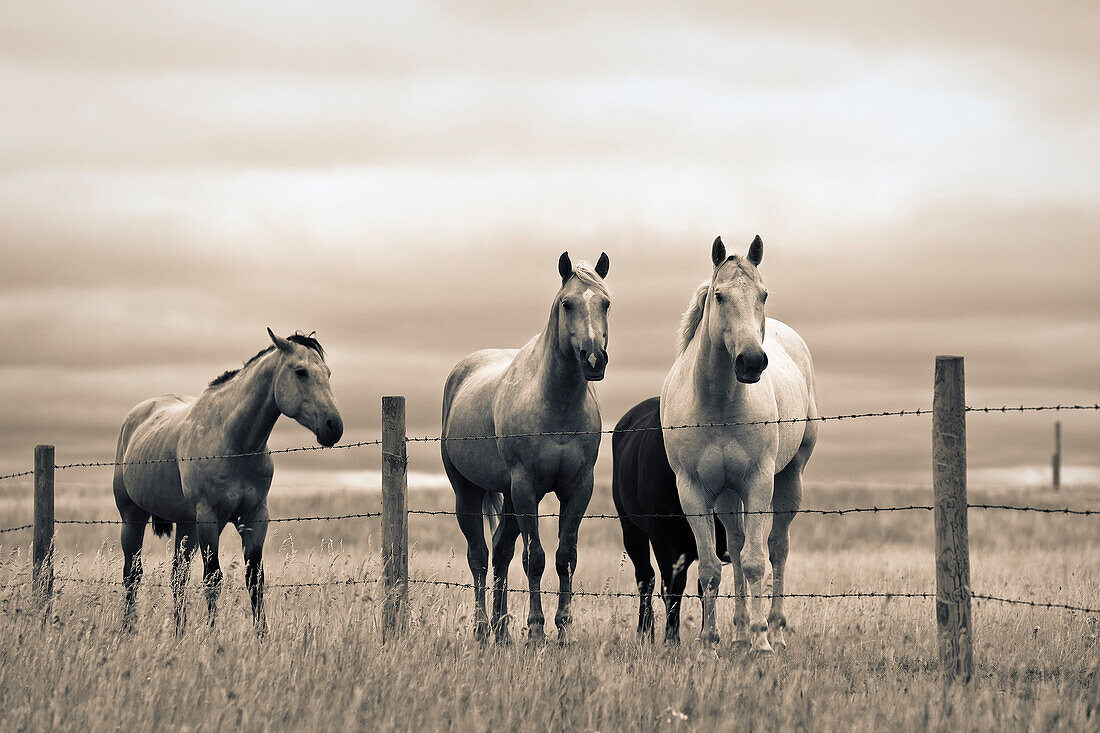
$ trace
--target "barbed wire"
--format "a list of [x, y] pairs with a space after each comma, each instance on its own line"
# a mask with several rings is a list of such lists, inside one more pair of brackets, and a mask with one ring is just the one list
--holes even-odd
[[[381, 517], [381, 512], [373, 512], [351, 513], [335, 515], [312, 515], [274, 518], [270, 518], [261, 522], [248, 522], [248, 524], [257, 523], [271, 524], [304, 521], [321, 521], [366, 518], [376, 518]], [[138, 522], [130, 522], [118, 519], [64, 519], [55, 521], [55, 525], [122, 525], [129, 524], [143, 526], [148, 524], [149, 520]], [[202, 521], [187, 522], [187, 524], [221, 524], [216, 520], [200, 520]], [[235, 522], [226, 522], [225, 526], [244, 524]], [[179, 524], [179, 522], [172, 522], [172, 524]]]
[[990, 601], [1004, 604], [1021, 605], [1031, 607], [1056, 609], [1100, 614], [1100, 607], [1089, 607], [1049, 602], [1040, 602], [1021, 599], [1011, 599], [982, 594], [971, 594], [971, 599]]
[[966, 406], [964, 410], [968, 412], [989, 413], [996, 413], [1046, 411], [1075, 411], [1090, 410], [1088, 411], [1100, 410], [1100, 402], [1095, 404], [1053, 405], [1028, 406], [1024, 405], [1014, 406], [988, 407], [980, 407]]
[[[799, 514], [828, 515], [842, 515], [856, 513], [898, 512], [902, 511], [921, 510], [931, 511], [935, 507], [928, 505], [908, 505], [906, 506], [876, 507], [858, 507], [839, 509], [758, 510], [737, 512], [738, 514], [753, 515], [776, 515]], [[642, 513], [626, 512], [622, 514], [570, 514], [501, 512], [500, 516], [546, 518], [566, 517], [588, 519], [653, 518], [675, 519], [680, 518], [716, 516], [714, 512], [697, 514], [675, 513]], [[408, 510], [409, 514], [432, 516], [483, 516], [482, 512], [460, 512], [445, 510]]]
[[[840, 599], [847, 598], [860, 599], [879, 598], [888, 600], [893, 599], [936, 599], [936, 592], [878, 591], [847, 591], [835, 593], [799, 593], [765, 594], [761, 597], [792, 599], [804, 598], [825, 599]], [[984, 594], [970, 594], [972, 599], [1041, 608], [1047, 608], [1100, 614], [1100, 608], [1055, 603], [1003, 598]], [[571, 591], [572, 596], [619, 598], [638, 598], [638, 592], [590, 591]], [[409, 583], [467, 589], [475, 589], [474, 584], [428, 579], [409, 579]], [[734, 599], [741, 597], [737, 594], [716, 594], [715, 598]], [[565, 592], [558, 590], [539, 590], [540, 594], [561, 595]], [[528, 593], [528, 589], [518, 588], [506, 588], [508, 593]], [[700, 598], [699, 593], [682, 593], [680, 598]]]
[[[764, 594], [763, 598], [805, 599], [908, 599], [923, 600], [936, 598], [935, 592], [886, 591], [842, 591], [844, 592]], [[987, 594], [973, 593], [969, 597], [974, 600], [1029, 607], [1062, 610], [1092, 614], [1100, 614], [1100, 607], [1093, 607], [1053, 602], [1006, 598]], [[265, 583], [264, 589], [289, 589], [368, 585], [380, 582], [380, 578], [349, 578], [335, 580], [291, 583]], [[92, 584], [120, 588], [125, 586], [125, 582], [100, 578], [85, 578], [70, 576], [57, 576], [52, 579], [55, 584], [64, 583]], [[457, 589], [473, 590], [477, 587], [469, 583], [422, 578], [409, 578], [407, 583]], [[638, 592], [598, 591], [573, 590], [568, 593], [575, 597], [606, 598], [638, 598]], [[174, 584], [143, 579], [139, 585], [149, 587], [172, 588]], [[27, 579], [0, 585], [4, 589], [31, 585], [34, 580]], [[541, 595], [562, 595], [566, 592], [558, 590], [539, 590]], [[737, 599], [743, 595], [718, 593], [714, 598]], [[681, 593], [680, 599], [696, 599], [702, 597], [697, 593]], [[521, 588], [506, 588], [509, 593], [528, 594], [529, 590]]]
[[[851, 591], [838, 593], [800, 593], [766, 594], [766, 598], [820, 598], [825, 599], [850, 598], [934, 598], [936, 593], [918, 592], [875, 592]], [[638, 598], [638, 592], [592, 591], [575, 590], [568, 593], [572, 596], [614, 598]], [[410, 578], [408, 583], [466, 589], [475, 589], [474, 584], [428, 579], [416, 579]], [[539, 590], [541, 595], [564, 595], [564, 590]], [[508, 593], [529, 593], [528, 589], [518, 588], [506, 588]], [[699, 593], [682, 593], [680, 598], [699, 598]], [[717, 594], [715, 598], [738, 598], [738, 594]], [[487, 589], [492, 585], [487, 584]]]
[[55, 470], [92, 467], [112, 467], [175, 463], [229, 459], [301, 452], [351, 449], [382, 444], [380, 439], [374, 439], [330, 446], [316, 445], [264, 450], [230, 454], [223, 454], [140, 460], [132, 461], [88, 461], [54, 465]]
[[[838, 516], [861, 513], [880, 513], [910, 511], [933, 511], [935, 507], [931, 505], [880, 506], [833, 509], [763, 510], [738, 512], [742, 514], [771, 515], [801, 514], [825, 516]], [[529, 517], [544, 519], [567, 517], [586, 519], [613, 520], [624, 518], [639, 519], [677, 519], [698, 516], [716, 516], [712, 513], [704, 514], [645, 513], [626, 512], [622, 514], [599, 513], [578, 515], [554, 513], [536, 513], [502, 512], [500, 516]], [[993, 510], [1086, 516], [1100, 516], [1100, 510], [1063, 507], [1039, 507], [999, 504], [972, 503], [967, 505], [969, 509]], [[335, 521], [348, 519], [381, 518], [382, 511], [328, 515], [315, 515], [269, 518], [266, 524], [314, 521]], [[132, 523], [119, 519], [55, 519], [55, 525], [123, 525]], [[411, 509], [406, 512], [410, 515], [429, 516], [485, 516], [480, 512], [462, 512], [442, 510]], [[32, 523], [0, 529], [0, 534], [34, 528]], [[147, 521], [133, 524], [147, 525]], [[194, 522], [200, 524], [217, 522]]]
[[631, 428], [619, 428], [587, 430], [537, 431], [500, 435], [452, 436], [415, 436], [406, 438], [406, 442], [447, 442], [478, 441], [533, 437], [603, 435], [612, 435], [618, 433], [652, 432], [725, 427], [736, 427], [836, 421], [877, 417], [902, 416], [914, 416], [931, 414], [931, 410], [922, 408], [911, 410], [901, 410], [787, 418], [741, 421], [732, 421], [686, 424], [667, 426], [651, 426]]
[[[380, 578], [365, 578], [359, 579], [349, 578], [338, 580], [295, 583], [264, 583], [264, 590], [271, 589], [309, 588], [343, 586], [353, 586], [370, 584], [379, 582]], [[72, 583], [107, 586], [112, 587], [124, 587], [125, 583], [121, 581], [102, 578], [86, 578], [70, 576], [55, 576], [53, 580], [54, 584], [63, 583]], [[174, 584], [143, 579], [139, 583], [139, 587], [172, 588]], [[2, 585], [1, 588], [11, 588], [32, 584], [32, 580], [28, 579], [19, 582]], [[200, 579], [199, 588], [203, 585]]]
[[26, 524], [22, 525], [0, 529], [0, 534], [18, 531], [33, 528], [34, 524]]
[[[516, 438], [561, 436], [606, 435], [625, 433], [771, 425], [798, 423], [837, 421], [879, 417], [927, 415], [933, 413], [931, 409], [919, 408], [912, 410], [897, 410], [762, 420], [736, 421], [615, 429], [556, 431], [538, 431], [501, 435], [459, 436], [452, 437], [436, 436], [408, 436], [405, 443], [456, 441], [481, 441]], [[54, 465], [55, 470], [143, 465], [217, 460], [324, 450], [345, 450], [382, 444], [380, 438], [330, 446], [316, 445], [238, 453], [126, 461], [85, 461]], [[1100, 403], [1064, 405], [1028, 405], [992, 407], [965, 406], [965, 412], [998, 413], [1047, 411], [1100, 410]], [[31, 476], [35, 471], [30, 470], [0, 475], [0, 480]]]

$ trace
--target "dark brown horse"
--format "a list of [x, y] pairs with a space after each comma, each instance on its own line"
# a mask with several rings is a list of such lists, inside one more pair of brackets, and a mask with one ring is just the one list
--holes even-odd
[[[654, 631], [652, 596], [655, 576], [650, 560], [650, 546], [656, 558], [662, 581], [661, 594], [666, 610], [665, 641], [679, 641], [681, 602], [689, 567], [697, 558], [695, 538], [681, 508], [673, 472], [667, 459], [661, 427], [659, 397], [653, 397], [640, 403], [627, 412], [617, 424], [612, 437], [613, 465], [613, 498], [620, 520], [625, 549], [634, 566], [639, 595], [639, 633], [652, 638]], [[716, 552], [724, 562], [730, 561], [726, 550], [726, 535], [721, 523], [716, 520]]]

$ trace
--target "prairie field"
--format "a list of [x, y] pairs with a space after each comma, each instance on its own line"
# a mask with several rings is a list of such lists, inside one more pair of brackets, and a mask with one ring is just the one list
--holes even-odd
[[[526, 596], [512, 595], [514, 646], [481, 645], [472, 637], [470, 590], [414, 583], [410, 587], [410, 627], [402, 638], [382, 644], [378, 519], [273, 523], [266, 544], [268, 635], [260, 642], [253, 633], [236, 533], [226, 529], [221, 554], [226, 580], [215, 627], [208, 627], [196, 561], [189, 588], [189, 627], [181, 639], [174, 632], [166, 569], [168, 543], [147, 532], [144, 577], [134, 631], [122, 632], [120, 587], [121, 567], [117, 525], [58, 525], [56, 544], [56, 592], [48, 610], [35, 601], [28, 585], [30, 531], [0, 535], [0, 727], [7, 730], [82, 729], [262, 730], [267, 729], [621, 730], [800, 729], [1097, 729], [1095, 661], [1100, 654], [1100, 615], [975, 601], [975, 678], [968, 688], [944, 692], [937, 665], [934, 606], [930, 599], [789, 599], [789, 647], [770, 659], [751, 658], [731, 646], [732, 600], [719, 600], [720, 645], [698, 643], [699, 600], [685, 599], [683, 644], [638, 640], [636, 598], [576, 598], [574, 632], [564, 646], [553, 641], [554, 594], [544, 597], [550, 642], [531, 646], [524, 642]], [[793, 522], [788, 593], [925, 592], [934, 590], [932, 513], [917, 511], [799, 517]], [[1096, 607], [1100, 598], [1100, 538], [1095, 517], [971, 510], [972, 587], [976, 593]], [[412, 515], [409, 524], [412, 578], [469, 583], [463, 540], [453, 517]], [[576, 590], [634, 592], [633, 568], [623, 554], [617, 521], [589, 519], [582, 524]], [[378, 511], [379, 495], [370, 491], [272, 493], [272, 518]], [[809, 486], [803, 506], [822, 509], [931, 503], [928, 489]], [[1100, 490], [1078, 489], [1052, 493], [972, 488], [971, 502], [1097, 508]], [[117, 519], [108, 491], [58, 483], [57, 519]], [[28, 486], [9, 481], [0, 494], [0, 527], [29, 522]], [[454, 509], [449, 491], [411, 491], [412, 509]], [[556, 588], [552, 558], [556, 521], [544, 520], [542, 534], [549, 561], [543, 588]], [[601, 486], [592, 502], [591, 513], [610, 511], [610, 487]], [[512, 589], [526, 588], [517, 552], [510, 579]], [[329, 583], [320, 587], [286, 588], [283, 583]], [[731, 574], [727, 568], [721, 592], [732, 592]], [[550, 496], [543, 505], [548, 514], [558, 508]], [[659, 630], [664, 608], [655, 600]]]

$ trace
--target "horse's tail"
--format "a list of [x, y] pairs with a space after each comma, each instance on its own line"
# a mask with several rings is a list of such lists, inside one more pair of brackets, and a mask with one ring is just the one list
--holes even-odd
[[503, 530], [503, 513], [504, 495], [493, 491], [486, 491], [483, 501], [483, 512], [488, 521], [492, 540], [492, 545], [495, 546], [500, 534]]
[[161, 537], [167, 537], [171, 535], [173, 527], [172, 522], [153, 516], [152, 519], [152, 527], [154, 535]]

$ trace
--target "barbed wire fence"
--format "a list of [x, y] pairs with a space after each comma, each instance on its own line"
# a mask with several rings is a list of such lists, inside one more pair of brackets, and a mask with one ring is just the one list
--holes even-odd
[[[53, 519], [53, 473], [77, 469], [236, 459], [313, 451], [344, 450], [380, 446], [383, 452], [382, 511], [272, 518], [268, 523], [336, 521], [355, 519], [383, 519], [383, 572], [381, 578], [349, 578], [314, 582], [265, 584], [265, 588], [317, 588], [384, 584], [384, 604], [390, 604], [383, 614], [395, 634], [403, 626], [404, 594], [409, 584], [456, 589], [475, 589], [473, 584], [407, 576], [407, 522], [409, 516], [461, 516], [455, 511], [407, 508], [406, 445], [420, 443], [501, 440], [548, 436], [612, 435], [617, 433], [750, 427], [803, 422], [822, 422], [934, 415], [937, 408], [853, 413], [768, 420], [733, 421], [619, 429], [532, 432], [503, 435], [451, 436], [406, 436], [404, 420], [404, 398], [382, 398], [400, 401], [400, 423], [387, 427], [384, 412], [383, 437], [329, 446], [316, 445], [238, 453], [175, 457], [131, 461], [91, 460], [53, 465], [52, 445], [48, 463], [43, 461], [30, 470], [0, 475], [0, 481], [35, 476], [35, 522], [0, 528], [0, 535], [35, 529], [35, 548], [31, 582], [43, 587], [39, 574], [50, 572], [49, 588], [54, 583], [98, 584], [107, 587], [122, 587], [122, 581], [65, 576], [52, 577], [51, 551], [54, 525], [123, 525], [122, 519]], [[938, 504], [849, 507], [834, 509], [809, 508], [782, 512], [766, 510], [743, 514], [770, 514], [795, 513], [826, 516], [904, 512], [937, 512]], [[943, 602], [943, 592], [853, 591], [832, 593], [783, 593], [782, 598], [831, 599], [933, 599]], [[967, 610], [970, 600], [1100, 615], [1099, 607], [1003, 597], [970, 591], [968, 582], [963, 587]], [[961, 413], [1003, 414], [1051, 411], [1100, 411], [1100, 403], [1086, 404], [971, 406], [960, 403], [954, 406]], [[957, 506], [965, 510], [989, 510], [1088, 517], [1100, 515], [1100, 509], [963, 502]], [[599, 520], [654, 518], [676, 520], [690, 515], [681, 514], [617, 513], [588, 513], [579, 515], [582, 519]], [[599, 598], [637, 598], [637, 592], [590, 591], [578, 590], [572, 596]], [[512, 513], [516, 517], [561, 518], [563, 513]], [[27, 584], [27, 580], [0, 586], [15, 587]], [[509, 587], [508, 592], [528, 593], [522, 589]], [[681, 598], [698, 598], [698, 594], [684, 593]], [[734, 594], [719, 594], [718, 598], [736, 598]], [[404, 557], [404, 573], [400, 573], [400, 557]], [[169, 583], [151, 583], [147, 585], [170, 587]], [[556, 594], [560, 591], [540, 591], [545, 594]], [[388, 525], [394, 528], [386, 538]], [[47, 518], [49, 527], [41, 526]]]

